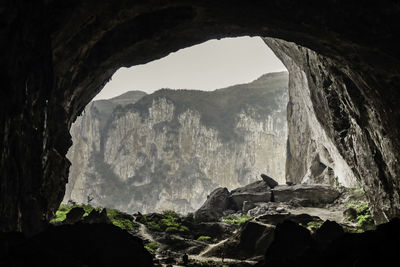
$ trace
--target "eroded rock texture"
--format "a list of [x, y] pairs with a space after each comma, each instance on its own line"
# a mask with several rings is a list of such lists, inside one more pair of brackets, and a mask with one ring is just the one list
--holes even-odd
[[3, 133], [0, 144], [0, 200], [1, 230], [21, 230], [32, 232], [39, 230], [55, 211], [63, 196], [69, 164], [65, 157], [70, 144], [69, 127], [90, 100], [118, 68], [148, 62], [182, 48], [213, 38], [244, 35], [256, 35], [283, 39], [314, 50], [314, 56], [300, 48], [298, 52], [303, 60], [297, 62], [306, 74], [310, 89], [310, 95], [317, 118], [325, 132], [365, 190], [373, 206], [374, 217], [380, 222], [399, 215], [400, 206], [399, 193], [400, 118], [399, 99], [400, 75], [399, 20], [400, 8], [395, 1], [365, 1], [361, 4], [355, 1], [320, 0], [300, 1], [293, 0], [259, 1], [255, 2], [222, 0], [218, 1], [110, 1], [27, 1], [2, 1], [0, 5], [1, 75], [2, 80], [0, 128]]
[[399, 197], [398, 177], [399, 169], [393, 163], [397, 161], [395, 139], [390, 139], [391, 134], [389, 129], [384, 130], [384, 121], [391, 121], [392, 116], [381, 110], [383, 103], [387, 99], [376, 96], [377, 92], [370, 87], [373, 83], [366, 82], [370, 77], [358, 77], [356, 71], [337, 59], [330, 59], [318, 54], [311, 50], [285, 41], [267, 38], [265, 40], [286, 65], [290, 72], [290, 99], [288, 107], [288, 125], [289, 129], [287, 167], [287, 179], [295, 182], [322, 181], [329, 183], [338, 182], [346, 186], [355, 186], [357, 181], [361, 183], [370, 201], [376, 222], [383, 222], [392, 217], [398, 215]]
[[142, 92], [130, 92], [113, 99], [92, 102], [78, 118], [71, 128], [73, 144], [67, 155], [72, 163], [64, 201], [73, 200], [80, 203], [87, 203], [88, 197], [92, 205], [112, 207], [133, 213], [138, 211], [144, 213], [173, 209], [182, 213], [191, 212], [199, 208], [212, 190], [218, 187], [236, 188], [258, 180], [260, 173], [264, 172], [276, 178], [281, 184], [285, 183], [285, 171], [287, 130], [286, 117], [288, 72], [266, 74], [250, 83], [238, 85], [210, 92], [202, 92], [190, 90], [172, 90], [164, 89], [147, 96]]

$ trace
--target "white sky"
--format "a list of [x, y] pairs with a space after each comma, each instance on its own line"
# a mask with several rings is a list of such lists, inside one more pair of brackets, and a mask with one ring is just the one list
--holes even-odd
[[120, 68], [112, 77], [112, 79], [93, 100], [113, 98], [127, 91], [136, 90], [144, 91], [148, 94], [162, 88], [183, 89], [214, 90], [232, 85], [250, 82], [265, 73], [283, 71], [287, 69], [284, 66], [266, 44], [258, 37], [240, 37], [238, 38], [226, 38], [219, 40], [211, 40], [204, 43], [180, 50], [161, 59], [153, 61], [143, 65], [139, 65], [128, 68]]

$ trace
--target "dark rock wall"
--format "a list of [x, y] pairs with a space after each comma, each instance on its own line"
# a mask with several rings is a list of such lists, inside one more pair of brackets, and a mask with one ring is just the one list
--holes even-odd
[[[51, 55], [51, 42], [45, 19], [45, 8], [38, 2], [12, 1], [4, 1], [0, 6], [1, 41], [0, 46], [2, 52], [0, 56], [1, 66], [0, 72], [2, 84], [0, 92], [1, 111], [0, 120], [0, 128], [2, 132], [0, 140], [0, 231], [21, 230], [32, 232], [42, 228], [44, 222], [48, 221], [50, 213], [45, 212], [56, 209], [63, 196], [62, 189], [66, 181], [68, 162], [65, 157], [66, 150], [70, 142], [67, 128], [65, 112], [61, 113], [55, 125], [52, 121], [57, 114], [51, 113], [56, 106], [51, 97], [54, 92], [52, 84], [53, 78]], [[59, 132], [55, 132], [57, 125], [65, 125]], [[62, 144], [56, 142], [62, 140]]]
[[159, 58], [179, 49], [213, 38], [244, 35], [268, 36], [291, 41], [313, 50], [320, 59], [308, 61], [305, 53], [305, 61], [312, 70], [323, 68], [314, 75], [308, 70], [312, 102], [318, 119], [326, 133], [364, 187], [374, 206], [374, 213], [379, 222], [399, 214], [399, 140], [400, 122], [399, 95], [400, 75], [399, 22], [400, 6], [394, 1], [365, 1], [361, 4], [355, 1], [298, 1], [294, 0], [258, 1], [253, 2], [224, 0], [218, 1], [116, 1], [72, 0], [56, 1], [46, 0], [33, 3], [24, 1], [3, 1], [0, 5], [1, 74], [2, 79], [0, 128], [3, 133], [0, 145], [1, 201], [0, 206], [1, 230], [23, 230], [27, 232], [36, 232], [55, 210], [64, 192], [69, 162], [64, 158], [70, 144], [69, 127], [85, 106], [119, 67], [143, 63]]
[[[370, 201], [375, 220], [380, 223], [399, 214], [399, 186], [397, 178], [400, 168], [393, 163], [399, 160], [398, 147], [398, 141], [391, 131], [397, 131], [391, 127], [398, 122], [392, 122], [394, 112], [389, 115], [382, 109], [390, 103], [392, 99], [383, 97], [376, 88], [383, 88], [388, 85], [374, 83], [372, 79], [376, 73], [364, 74], [345, 61], [345, 54], [341, 60], [324, 57], [309, 49], [281, 40], [266, 38], [266, 42], [288, 66], [289, 70], [297, 68], [292, 74], [292, 83], [296, 84], [307, 83], [304, 87], [290, 89], [290, 100], [296, 100], [294, 94], [300, 92], [306, 100], [302, 105], [298, 105], [295, 113], [290, 111], [293, 103], [289, 100], [288, 125], [289, 129], [287, 171], [287, 178], [293, 175], [295, 182], [299, 182], [299, 171], [306, 166], [303, 161], [311, 154], [318, 154], [318, 144], [311, 138], [313, 129], [321, 125], [324, 130], [316, 134], [320, 137], [326, 135], [324, 142], [336, 164], [339, 172], [343, 173], [338, 181], [345, 185], [354, 184], [353, 175], [357, 178]], [[313, 120], [304, 115], [306, 109], [310, 109], [315, 114], [318, 121]], [[337, 155], [336, 148], [345, 161]], [[296, 80], [296, 75], [302, 75], [301, 79]], [[302, 127], [307, 129], [302, 132]]]

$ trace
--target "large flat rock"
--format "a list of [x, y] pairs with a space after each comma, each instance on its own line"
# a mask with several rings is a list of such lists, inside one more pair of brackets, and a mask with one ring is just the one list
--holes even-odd
[[338, 198], [340, 194], [337, 190], [330, 186], [313, 184], [312, 185], [304, 184], [296, 184], [298, 185], [291, 186], [281, 185], [274, 188], [274, 198], [276, 202], [288, 202], [293, 201], [298, 203], [303, 206], [317, 206], [332, 203]]

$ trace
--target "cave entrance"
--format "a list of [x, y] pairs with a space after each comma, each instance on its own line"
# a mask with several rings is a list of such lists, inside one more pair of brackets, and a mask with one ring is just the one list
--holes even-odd
[[73, 144], [67, 155], [72, 164], [70, 171], [64, 202], [70, 201], [114, 208], [130, 213], [139, 212], [146, 213], [171, 209], [183, 213], [193, 212], [200, 207], [215, 188], [226, 187], [230, 190], [260, 180], [260, 173], [266, 173], [281, 183], [285, 184], [285, 171], [287, 128], [286, 111], [288, 100], [288, 74], [285, 67], [260, 37], [240, 37], [209, 41], [195, 46], [177, 51], [164, 58], [142, 65], [119, 69], [71, 127]]

